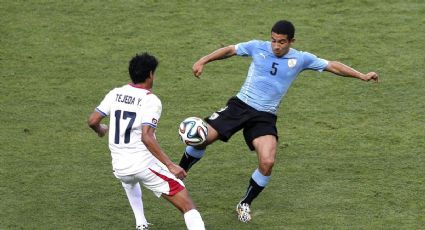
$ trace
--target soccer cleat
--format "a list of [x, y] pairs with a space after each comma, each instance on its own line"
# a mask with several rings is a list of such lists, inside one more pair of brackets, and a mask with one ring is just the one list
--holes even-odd
[[148, 230], [148, 225], [138, 225], [137, 227], [136, 225], [136, 230]]
[[245, 203], [238, 203], [238, 206], [237, 204], [236, 209], [238, 216], [239, 221], [246, 223], [250, 221], [251, 220], [251, 216], [250, 212], [251, 212], [249, 204]]

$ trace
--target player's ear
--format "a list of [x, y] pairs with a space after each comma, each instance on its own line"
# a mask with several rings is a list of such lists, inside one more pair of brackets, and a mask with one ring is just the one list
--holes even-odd
[[154, 71], [150, 71], [149, 74], [149, 78], [152, 78], [152, 80], [155, 74]]
[[290, 41], [291, 44], [295, 42], [297, 40], [294, 38], [293, 37]]

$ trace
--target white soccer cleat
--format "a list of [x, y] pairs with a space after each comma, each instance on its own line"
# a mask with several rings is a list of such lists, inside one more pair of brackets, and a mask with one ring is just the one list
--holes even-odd
[[246, 223], [247, 223], [251, 220], [251, 216], [250, 212], [251, 212], [249, 204], [245, 203], [238, 203], [238, 206], [237, 204], [236, 209], [238, 216], [239, 221]]
[[148, 225], [138, 225], [137, 227], [136, 225], [136, 230], [148, 230]]

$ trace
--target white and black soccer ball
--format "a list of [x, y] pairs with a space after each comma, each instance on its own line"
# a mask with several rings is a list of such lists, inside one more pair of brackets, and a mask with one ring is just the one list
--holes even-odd
[[208, 134], [208, 130], [207, 125], [201, 118], [195, 117], [188, 117], [180, 123], [179, 128], [179, 134], [181, 139], [184, 144], [192, 146], [197, 146], [203, 144], [206, 140]]

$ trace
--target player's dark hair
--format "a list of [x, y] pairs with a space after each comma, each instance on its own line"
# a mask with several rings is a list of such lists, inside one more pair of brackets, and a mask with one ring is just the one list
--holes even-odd
[[153, 56], [149, 54], [145, 52], [141, 54], [137, 54], [131, 60], [130, 59], [128, 71], [129, 70], [130, 77], [133, 83], [136, 84], [145, 82], [146, 79], [150, 76], [150, 72], [154, 73], [156, 69], [158, 64], [158, 60]]
[[288, 40], [292, 40], [294, 38], [295, 32], [295, 28], [293, 24], [289, 21], [285, 20], [281, 20], [277, 22], [276, 22], [270, 31], [278, 34], [287, 35]]

